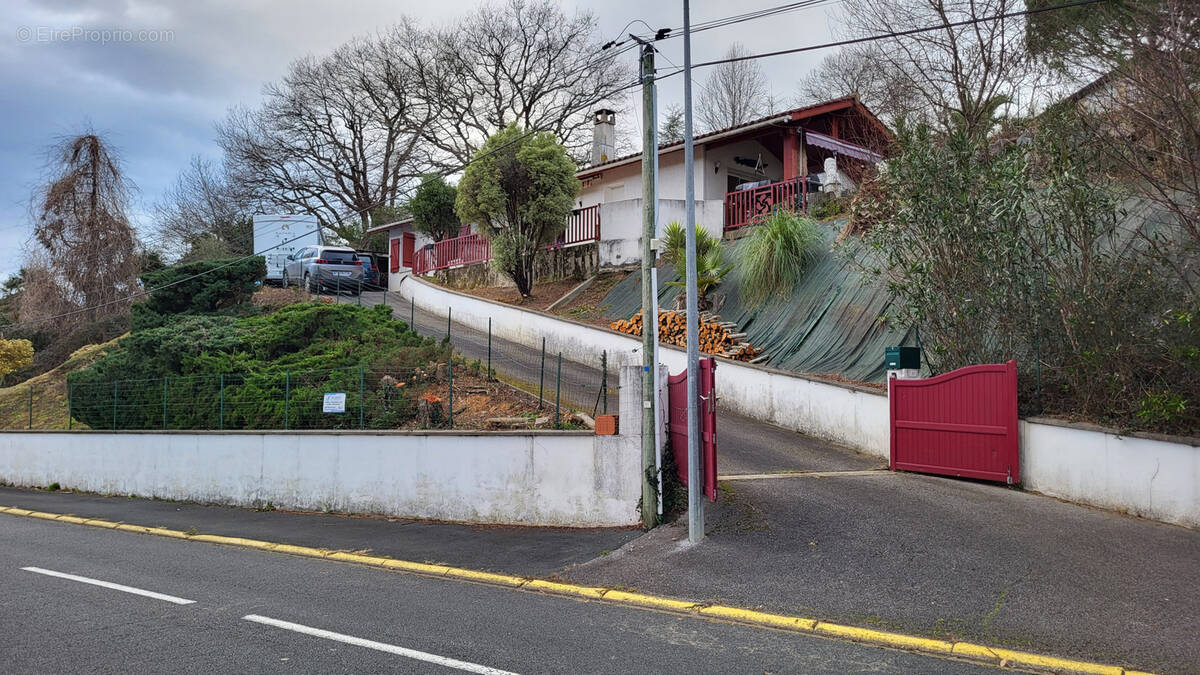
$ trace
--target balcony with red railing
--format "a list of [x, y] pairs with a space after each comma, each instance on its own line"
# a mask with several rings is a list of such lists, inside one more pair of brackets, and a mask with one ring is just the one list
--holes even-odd
[[779, 208], [804, 209], [806, 198], [806, 188], [802, 178], [792, 178], [748, 189], [731, 191], [727, 193], [724, 200], [724, 230], [728, 231], [759, 222]]
[[600, 226], [600, 205], [592, 206], [573, 210], [567, 220], [567, 225], [563, 232], [554, 243], [550, 244], [547, 249], [561, 248], [600, 240], [601, 233]]
[[[439, 241], [414, 251], [411, 266], [414, 274], [423, 275], [434, 271], [489, 261], [491, 257], [490, 243], [486, 236], [479, 234], [468, 234]], [[545, 248], [551, 250], [596, 241], [600, 239], [600, 205], [574, 210], [568, 218], [566, 228], [556, 241]]]
[[490, 243], [485, 236], [477, 234], [468, 235], [442, 240], [426, 246], [414, 253], [412, 268], [415, 275], [423, 275], [436, 270], [446, 269], [474, 263], [486, 262], [491, 259]]

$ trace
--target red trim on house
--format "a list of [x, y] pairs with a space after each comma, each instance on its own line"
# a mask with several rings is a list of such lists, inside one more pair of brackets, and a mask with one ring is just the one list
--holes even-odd
[[[765, 123], [783, 117], [790, 117], [792, 122], [798, 122], [822, 115], [842, 111], [853, 110], [858, 113], [885, 138], [890, 139], [892, 135], [881, 121], [854, 96], [847, 96], [828, 101], [771, 115], [745, 123], [706, 133], [696, 137], [693, 141], [698, 145], [706, 144], [709, 139], [738, 130], [752, 131]], [[577, 177], [581, 179], [590, 177], [608, 169], [641, 157], [642, 153], [638, 152], [610, 160], [604, 163], [586, 167], [577, 173]], [[659, 145], [659, 156], [682, 148], [683, 142]]]

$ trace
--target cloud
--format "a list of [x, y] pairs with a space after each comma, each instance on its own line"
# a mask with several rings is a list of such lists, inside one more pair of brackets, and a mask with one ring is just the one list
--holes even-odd
[[[45, 148], [58, 136], [79, 131], [90, 123], [119, 150], [127, 175], [141, 188], [133, 219], [144, 230], [149, 224], [144, 215], [194, 153], [217, 157], [212, 125], [233, 105], [258, 103], [263, 83], [280, 77], [290, 62], [309, 53], [326, 53], [349, 38], [386, 29], [406, 14], [425, 23], [450, 23], [479, 5], [476, 0], [415, 1], [361, 0], [351, 3], [331, 3], [318, 0], [216, 0], [209, 2], [181, 2], [165, 0], [8, 0], [0, 25], [0, 120], [7, 132], [0, 137], [0, 245], [11, 251], [29, 237], [26, 203], [42, 172]], [[829, 39], [827, 10], [819, 8], [699, 33], [693, 44], [695, 61], [718, 58], [735, 39], [756, 53]], [[588, 2], [564, 2], [567, 11], [585, 10], [596, 13], [606, 38], [614, 37], [630, 19], [640, 18], [656, 28], [681, 26], [681, 3], [647, 3], [641, 0], [616, 0], [600, 7]], [[820, 59], [820, 53], [762, 61], [778, 98], [788, 100], [798, 75]], [[696, 22], [776, 4], [774, 0], [694, 9]], [[682, 100], [682, 77], [663, 82], [660, 109]], [[661, 64], [682, 64], [682, 39], [663, 42]], [[624, 113], [618, 123], [640, 130], [638, 115]], [[18, 260], [6, 255], [0, 277], [17, 270]]]

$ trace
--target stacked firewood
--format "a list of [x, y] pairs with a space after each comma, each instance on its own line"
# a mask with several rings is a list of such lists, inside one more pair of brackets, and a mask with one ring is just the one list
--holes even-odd
[[[699, 339], [699, 348], [701, 352], [738, 360], [750, 361], [755, 359], [763, 352], [746, 341], [744, 333], [736, 332], [737, 328], [733, 322], [721, 321], [720, 316], [702, 311], [698, 327]], [[673, 311], [659, 311], [659, 339], [662, 343], [682, 346], [686, 346], [686, 313]], [[629, 319], [618, 320], [611, 323], [610, 328], [630, 335], [641, 336], [643, 328], [643, 315], [639, 312]]]

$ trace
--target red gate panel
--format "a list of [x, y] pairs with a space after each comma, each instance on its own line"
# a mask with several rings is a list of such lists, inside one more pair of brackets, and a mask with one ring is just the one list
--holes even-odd
[[1015, 483], [1020, 481], [1017, 415], [1017, 373], [1015, 360], [1007, 363], [970, 366], [928, 379], [889, 379], [891, 430], [890, 468], [901, 470]]
[[[703, 490], [710, 501], [716, 501], [717, 468], [716, 435], [715, 359], [708, 357], [700, 360], [699, 401], [702, 464], [701, 471]], [[668, 376], [668, 401], [670, 445], [681, 482], [686, 486], [688, 481], [688, 453], [687, 372]]]

